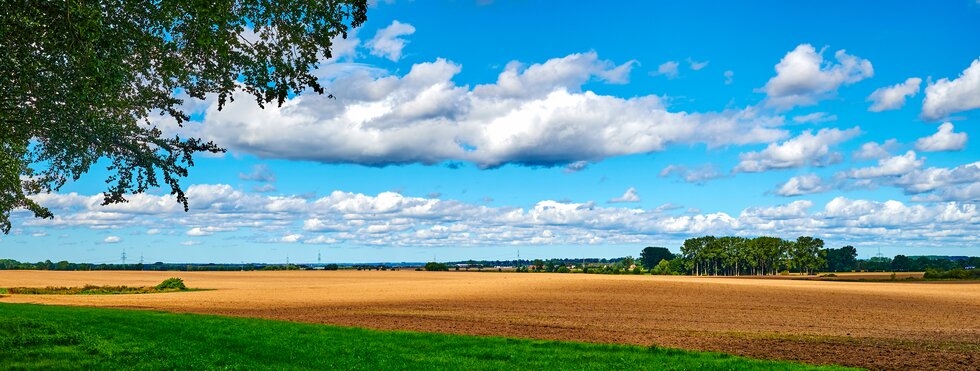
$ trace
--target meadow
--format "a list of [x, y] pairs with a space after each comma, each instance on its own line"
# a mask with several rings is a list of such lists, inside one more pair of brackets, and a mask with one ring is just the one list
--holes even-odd
[[647, 347], [596, 344], [371, 330], [258, 319], [235, 318], [207, 315], [17, 304], [0, 304], [0, 369], [130, 369], [344, 369], [348, 370], [411, 369], [500, 369], [520, 367], [530, 369], [576, 369], [593, 370], [646, 368], [659, 369], [819, 370], [838, 370], [842, 367], [819, 367], [786, 362], [755, 360], [722, 354]]
[[[13, 295], [0, 299], [0, 303], [31, 303], [95, 307], [111, 307], [269, 319], [385, 330], [632, 345], [644, 348], [652, 346], [724, 353], [759, 359], [803, 362], [818, 365], [836, 364], [876, 369], [962, 369], [980, 363], [980, 282], [897, 281], [893, 282], [851, 282], [781, 279], [672, 276], [383, 271], [281, 271], [277, 272], [180, 272], [188, 287], [209, 290], [137, 295]], [[155, 285], [174, 272], [97, 272], [5, 271], [0, 272], [0, 286]]]

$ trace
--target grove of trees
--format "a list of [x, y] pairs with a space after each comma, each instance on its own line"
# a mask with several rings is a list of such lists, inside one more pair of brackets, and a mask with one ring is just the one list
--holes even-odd
[[824, 243], [821, 239], [808, 236], [802, 236], [793, 241], [767, 236], [751, 238], [728, 236], [723, 237], [706, 236], [687, 239], [681, 247], [681, 255], [685, 262], [685, 268], [694, 275], [776, 275], [782, 270], [795, 271], [806, 275], [824, 267], [826, 262], [826, 254], [823, 249]]

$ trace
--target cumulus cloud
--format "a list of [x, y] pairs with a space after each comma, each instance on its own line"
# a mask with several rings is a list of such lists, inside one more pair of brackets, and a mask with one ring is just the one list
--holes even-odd
[[265, 164], [257, 164], [253, 166], [251, 173], [239, 173], [239, 178], [243, 180], [262, 182], [271, 183], [276, 182], [276, 176], [274, 172]]
[[691, 58], [687, 58], [687, 62], [690, 69], [696, 71], [698, 71], [708, 66], [709, 62], [710, 61], [706, 61], [700, 62], [696, 61]]
[[[643, 243], [653, 236], [681, 239], [700, 234], [779, 235], [819, 235], [829, 241], [840, 240], [852, 243], [900, 243], [912, 245], [975, 246], [980, 226], [980, 215], [973, 201], [951, 201], [909, 206], [896, 201], [884, 202], [838, 198], [828, 203], [823, 210], [811, 211], [816, 206], [811, 201], [801, 200], [783, 205], [751, 207], [734, 216], [723, 212], [703, 213], [697, 209], [679, 215], [672, 213], [678, 206], [670, 205], [648, 210], [629, 207], [602, 207], [590, 202], [565, 202], [544, 200], [527, 207], [504, 206], [494, 207], [458, 201], [405, 196], [390, 191], [372, 195], [335, 191], [324, 197], [309, 199], [298, 196], [267, 196], [237, 191], [227, 185], [193, 185], [187, 190], [193, 206], [186, 214], [181, 208], [157, 209], [151, 213], [132, 208], [112, 209], [99, 205], [100, 195], [54, 194], [39, 195], [38, 200], [56, 209], [55, 219], [30, 219], [26, 212], [13, 215], [32, 228], [99, 228], [110, 223], [122, 228], [163, 228], [163, 239], [174, 234], [168, 232], [198, 228], [202, 231], [237, 230], [243, 236], [257, 242], [359, 245], [372, 246], [477, 246], [599, 244]], [[930, 179], [945, 183], [975, 181], [980, 173], [980, 162], [960, 168], [946, 170], [946, 174], [932, 174]], [[176, 203], [172, 196], [144, 195], [152, 199], [142, 204]], [[211, 237], [199, 237], [186, 243], [192, 245]], [[103, 219], [99, 214], [117, 214], [115, 219]], [[303, 233], [291, 232], [303, 228]]]
[[980, 58], [974, 60], [968, 68], [962, 72], [958, 78], [951, 80], [944, 78], [928, 85], [925, 90], [925, 97], [922, 107], [921, 118], [928, 120], [938, 120], [955, 113], [980, 108]]
[[792, 177], [789, 180], [778, 187], [775, 193], [783, 197], [796, 196], [824, 192], [832, 189], [833, 186], [825, 183], [821, 177], [815, 174], [807, 174], [805, 175]]
[[701, 185], [710, 180], [720, 178], [726, 175], [720, 172], [719, 172], [715, 166], [711, 164], [707, 164], [694, 168], [689, 168], [683, 165], [669, 165], [660, 171], [659, 176], [662, 177], [676, 176], [688, 183], [698, 184]]
[[614, 156], [662, 151], [672, 144], [706, 143], [709, 147], [771, 142], [786, 137], [786, 131], [779, 128], [783, 118], [763, 115], [753, 108], [709, 113], [670, 112], [658, 95], [619, 98], [582, 90], [582, 85], [593, 80], [619, 83], [623, 66], [601, 59], [593, 52], [571, 55], [528, 66], [515, 62], [508, 64], [495, 83], [460, 87], [451, 80], [462, 67], [443, 59], [414, 65], [404, 76], [375, 76], [362, 70], [330, 81], [329, 88], [338, 99], [306, 94], [288, 99], [283, 106], [261, 109], [248, 99], [237, 99], [220, 112], [213, 103], [207, 110], [203, 125], [192, 125], [200, 131], [194, 134], [260, 157], [380, 166], [411, 163], [434, 164], [449, 161], [471, 162], [485, 168], [511, 164], [541, 166], [562, 166], [581, 161], [593, 163]]
[[892, 181], [893, 185], [903, 188], [906, 194], [918, 194], [934, 192], [929, 198], [935, 200], [947, 200], [976, 201], [978, 195], [970, 192], [975, 191], [980, 180], [980, 161], [949, 168], [935, 167], [913, 170]]
[[192, 228], [186, 232], [186, 236], [192, 236], [196, 237], [201, 236], [208, 236], [212, 235], [216, 232], [224, 232], [237, 230], [237, 228], [233, 227], [209, 226], [204, 227], [196, 227]]
[[117, 236], [108, 236], [104, 238], [103, 243], [110, 244], [118, 243], [121, 242], [121, 238]]
[[967, 134], [963, 132], [953, 132], [954, 128], [953, 123], [947, 122], [939, 126], [938, 131], [931, 136], [920, 138], [916, 141], [915, 148], [920, 151], [925, 152], [952, 151], [958, 151], [965, 148], [968, 138]]
[[767, 105], [783, 109], [787, 109], [797, 106], [804, 106], [816, 104], [819, 100], [834, 96], [840, 86], [854, 83], [873, 76], [873, 68], [870, 61], [848, 54], [842, 49], [833, 54], [838, 63], [824, 61], [823, 50], [819, 52], [809, 44], [801, 44], [785, 55], [775, 67], [776, 73], [760, 91], [767, 93]]
[[658, 66], [657, 70], [651, 73], [652, 75], [657, 76], [664, 76], [669, 79], [673, 79], [679, 76], [679, 63], [676, 61], [668, 61]]
[[812, 124], [828, 122], [837, 120], [837, 115], [829, 114], [825, 112], [814, 112], [812, 113], [803, 115], [795, 116], [793, 117], [793, 121], [797, 123], [812, 123]]
[[915, 96], [920, 91], [921, 78], [908, 78], [905, 82], [890, 86], [877, 89], [868, 96], [867, 100], [874, 103], [867, 109], [872, 112], [879, 112], [887, 110], [892, 110], [901, 108], [905, 104], [906, 98]]
[[392, 61], [398, 61], [401, 57], [402, 51], [408, 42], [403, 36], [411, 35], [416, 31], [415, 27], [410, 24], [404, 23], [394, 20], [390, 25], [382, 29], [378, 30], [374, 37], [366, 43], [366, 47], [368, 47], [372, 55], [388, 59]]
[[869, 178], [898, 176], [906, 174], [922, 166], [924, 162], [925, 158], [917, 158], [915, 151], [908, 151], [903, 155], [880, 159], [877, 166], [853, 169], [846, 172], [847, 176], [853, 178]]
[[725, 85], [729, 85], [733, 83], [734, 81], [734, 71], [730, 70], [726, 70], [723, 74], [725, 78]]
[[842, 183], [841, 186], [852, 187], [865, 187], [890, 186], [900, 188], [906, 195], [913, 195], [912, 200], [919, 202], [952, 201], [977, 201], [980, 196], [980, 162], [974, 162], [950, 168], [940, 167], [932, 167], [924, 168], [926, 158], [921, 158], [913, 151], [908, 151], [903, 155], [881, 158], [876, 166], [853, 169], [839, 172], [836, 176], [841, 179], [851, 179], [852, 183]]
[[629, 187], [622, 196], [613, 198], [608, 201], [610, 203], [636, 203], [641, 201], [640, 197], [634, 187]]
[[852, 156], [853, 160], [862, 161], [885, 158], [891, 156], [891, 152], [895, 150], [899, 145], [896, 139], [889, 139], [880, 144], [876, 142], [869, 142], [865, 143], [857, 150], [853, 152]]
[[793, 138], [782, 143], [771, 143], [763, 151], [743, 153], [739, 155], [740, 161], [733, 171], [737, 172], [761, 172], [773, 169], [781, 169], [808, 166], [826, 166], [840, 161], [841, 157], [839, 153], [830, 151], [830, 147], [852, 138], [860, 133], [858, 126], [847, 130], [840, 130], [836, 128], [821, 129], [814, 135], [808, 130]]
[[299, 234], [288, 234], [283, 236], [277, 241], [281, 242], [286, 243], [294, 243], [300, 241], [303, 237], [303, 235]]

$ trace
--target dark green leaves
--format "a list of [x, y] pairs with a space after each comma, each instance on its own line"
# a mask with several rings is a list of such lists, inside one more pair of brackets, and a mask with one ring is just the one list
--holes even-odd
[[50, 212], [30, 200], [30, 195], [59, 189], [66, 182], [77, 179], [103, 157], [111, 162], [105, 203], [125, 202], [125, 194], [142, 192], [164, 184], [188, 207], [178, 179], [186, 177], [195, 153], [224, 151], [214, 143], [194, 138], [167, 137], [149, 119], [161, 113], [181, 124], [189, 119], [175, 93], [179, 91], [199, 100], [214, 93], [221, 108], [236, 90], [252, 94], [260, 105], [282, 101], [309, 88], [321, 94], [324, 90], [310, 72], [321, 58], [330, 57], [331, 37], [346, 36], [349, 27], [357, 27], [366, 20], [366, 0], [326, 1], [278, 1], [244, 0], [214, 2], [129, 0], [91, 1], [5, 1], [0, 6], [0, 97], [0, 230], [10, 232], [10, 211], [24, 207], [38, 217], [51, 217]]

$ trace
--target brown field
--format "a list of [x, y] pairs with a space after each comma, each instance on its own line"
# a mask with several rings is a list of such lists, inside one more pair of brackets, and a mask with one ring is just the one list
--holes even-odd
[[184, 278], [189, 287], [217, 290], [160, 294], [81, 296], [39, 296], [16, 295], [0, 298], [0, 302], [15, 302], [147, 309], [268, 318], [359, 327], [647, 345], [717, 351], [759, 358], [796, 360], [813, 363], [830, 363], [879, 369], [974, 369], [980, 365], [980, 283], [900, 282], [842, 282], [806, 280], [544, 274], [385, 271], [199, 272], [84, 272], [0, 271], [0, 286], [153, 285], [172, 275]]

